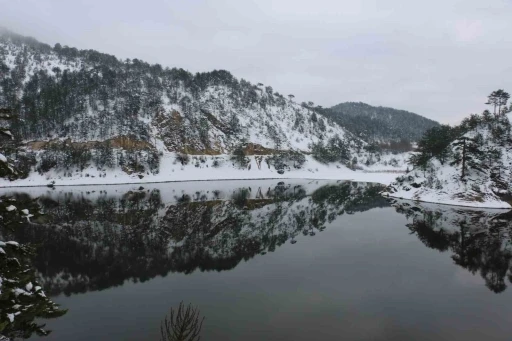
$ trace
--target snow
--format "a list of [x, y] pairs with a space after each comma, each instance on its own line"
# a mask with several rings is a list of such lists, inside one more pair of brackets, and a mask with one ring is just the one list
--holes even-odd
[[7, 207], [6, 206], [6, 210], [9, 212], [17, 209], [16, 208], [16, 207], [12, 205], [11, 205]]
[[[454, 164], [449, 160], [443, 164], [437, 159], [430, 159], [425, 170], [415, 169], [403, 176], [398, 177], [388, 188], [385, 194], [391, 197], [432, 203], [479, 208], [508, 209], [512, 208], [510, 204], [502, 200], [497, 193], [506, 194], [512, 190], [509, 179], [512, 175], [510, 168], [512, 164], [512, 151], [506, 146], [498, 144], [492, 137], [491, 130], [487, 124], [482, 124], [464, 134], [465, 137], [470, 139], [480, 134], [483, 140], [481, 148], [485, 156], [488, 151], [499, 150], [501, 159], [495, 162], [499, 165], [500, 175], [505, 186], [496, 183], [491, 175], [490, 169], [483, 157], [477, 160], [483, 167], [467, 168], [465, 178], [461, 178], [461, 166]], [[449, 148], [455, 149], [455, 140]]]
[[0, 161], [7, 163], [7, 159], [4, 155], [0, 153]]
[[[397, 173], [353, 171], [341, 164], [331, 164], [327, 165], [320, 163], [307, 154], [306, 162], [301, 169], [292, 169], [280, 175], [273, 167], [269, 168], [264, 160], [261, 164], [261, 169], [259, 169], [254, 156], [249, 157], [250, 163], [247, 168], [240, 169], [233, 165], [229, 155], [205, 156], [205, 163], [201, 162], [199, 157], [192, 156], [188, 165], [182, 165], [176, 161], [176, 154], [165, 152], [161, 158], [159, 174], [144, 174], [141, 180], [137, 174], [128, 174], [119, 169], [109, 169], [100, 172], [95, 167], [90, 167], [81, 172], [74, 173], [71, 177], [64, 176], [62, 172], [51, 171], [42, 175], [35, 172], [31, 173], [28, 178], [12, 181], [0, 178], [0, 187], [46, 186], [52, 182], [57, 186], [92, 185], [104, 185], [188, 181], [262, 179], [315, 179], [338, 180], [350, 180], [364, 182], [376, 182], [387, 185], [393, 181], [397, 175]], [[212, 166], [215, 159], [222, 164], [217, 168]]]
[[490, 184], [483, 184], [478, 193], [474, 191], [471, 184], [466, 184], [458, 180], [460, 171], [447, 164], [442, 165], [436, 160], [431, 162], [435, 170], [434, 172], [435, 180], [440, 184], [439, 189], [428, 187], [424, 185], [418, 188], [414, 188], [410, 183], [423, 184], [432, 181], [427, 171], [425, 175], [419, 170], [412, 171], [406, 175], [404, 184], [399, 184], [398, 180], [390, 185], [396, 190], [383, 193], [390, 197], [410, 200], [448, 205], [482, 208], [511, 208], [511, 205], [501, 200], [493, 194], [490, 188]]

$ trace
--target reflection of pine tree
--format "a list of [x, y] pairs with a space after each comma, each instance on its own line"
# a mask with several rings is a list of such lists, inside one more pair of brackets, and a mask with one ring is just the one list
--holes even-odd
[[[461, 212], [466, 214], [466, 218], [449, 221], [460, 229], [455, 232], [450, 232], [441, 226], [447, 223], [446, 219], [441, 212], [433, 212], [423, 209], [398, 204], [395, 206], [398, 213], [406, 214], [413, 219], [412, 223], [407, 225], [412, 232], [416, 234], [423, 244], [430, 248], [436, 249], [443, 252], [449, 250], [453, 252], [452, 258], [456, 264], [466, 269], [474, 274], [478, 272], [484, 278], [487, 288], [496, 293], [503, 292], [506, 288], [505, 280], [512, 264], [512, 252], [503, 246], [510, 244], [510, 236], [505, 232], [509, 229], [510, 219], [506, 217], [482, 220], [486, 217], [484, 212]], [[482, 225], [482, 221], [486, 221], [486, 225]]]

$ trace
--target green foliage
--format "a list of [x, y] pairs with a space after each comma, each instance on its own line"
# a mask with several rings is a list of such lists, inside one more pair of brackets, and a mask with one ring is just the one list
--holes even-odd
[[178, 153], [176, 156], [176, 161], [182, 164], [183, 165], [187, 165], [189, 163], [190, 159], [189, 155], [184, 153]]
[[289, 150], [287, 151], [280, 151], [274, 154], [267, 158], [268, 164], [273, 165], [276, 170], [284, 172], [286, 170], [290, 171], [291, 167], [297, 169], [301, 169], [306, 160], [305, 155], [298, 151]]
[[344, 139], [339, 138], [339, 136], [335, 136], [330, 139], [325, 144], [321, 141], [312, 145], [312, 156], [318, 161], [322, 163], [342, 162], [347, 165], [350, 159], [349, 148], [348, 142]]
[[482, 171], [482, 168], [487, 166], [481, 162], [484, 157], [484, 153], [481, 149], [483, 142], [482, 135], [478, 134], [473, 138], [469, 138], [464, 136], [456, 140], [453, 144], [454, 150], [454, 154], [453, 159], [450, 165], [461, 166], [461, 179], [464, 179], [470, 169], [473, 170]]
[[411, 164], [416, 167], [424, 168], [429, 159], [436, 157], [443, 165], [450, 155], [450, 150], [449, 148], [450, 144], [456, 137], [459, 132], [459, 130], [446, 125], [440, 125], [432, 128], [426, 131], [423, 137], [418, 141], [418, 155], [413, 155], [410, 160]]
[[[510, 135], [511, 126], [506, 116], [496, 114], [493, 116], [489, 111], [485, 110], [482, 115], [473, 114], [463, 120], [459, 126], [452, 127], [445, 125], [437, 126], [427, 130], [418, 143], [418, 153], [412, 156], [409, 161], [414, 167], [418, 167], [425, 170], [430, 159], [434, 158], [440, 161], [441, 165], [450, 160], [450, 165], [461, 166], [461, 179], [465, 177], [469, 169], [481, 170], [485, 168], [493, 167], [500, 160], [496, 152], [488, 151], [485, 156], [482, 148], [485, 142], [481, 134], [477, 134], [472, 138], [462, 136], [471, 131], [477, 130], [482, 127], [486, 127], [491, 130], [491, 140], [500, 146], [504, 146], [508, 143], [512, 142]], [[504, 112], [509, 95], [501, 89], [492, 93], [489, 97], [488, 103], [500, 112]], [[480, 162], [485, 159], [488, 162]]]
[[68, 170], [73, 167], [76, 167], [82, 171], [87, 167], [92, 159], [92, 154], [90, 149], [85, 146], [80, 145], [68, 146], [56, 144], [51, 146], [40, 154], [40, 161], [38, 171], [42, 174], [54, 168], [64, 169]]
[[[31, 247], [12, 242], [0, 242], [0, 291], [0, 335], [13, 339], [18, 338], [28, 338], [35, 334], [42, 336], [47, 335], [51, 332], [44, 328], [44, 324], [37, 323], [36, 320], [42, 318], [55, 318], [64, 315], [67, 311], [61, 309], [45, 295], [36, 279], [35, 271], [31, 266], [34, 253]], [[0, 218], [3, 235], [8, 234], [14, 227], [19, 228], [27, 223], [28, 217], [22, 210], [27, 209], [35, 218], [38, 208], [33, 202], [18, 201], [13, 198], [1, 197], [0, 202]], [[9, 205], [15, 205], [15, 210], [6, 210]]]
[[232, 152], [231, 159], [236, 166], [240, 168], [246, 168], [248, 165], [250, 161], [248, 157], [246, 155], [244, 144], [238, 144]]
[[487, 104], [492, 106], [494, 111], [494, 115], [498, 115], [506, 113], [508, 111], [507, 104], [507, 103], [510, 98], [510, 94], [501, 89], [494, 91], [488, 96], [488, 100]]
[[329, 117], [355, 135], [367, 141], [398, 141], [402, 139], [410, 141], [418, 141], [426, 130], [439, 125], [437, 122], [407, 111], [383, 107], [375, 107], [364, 103], [346, 102], [321, 111], [326, 117]]
[[240, 188], [233, 193], [231, 198], [234, 205], [235, 205], [241, 209], [243, 209], [247, 204], [248, 200], [250, 196], [250, 190], [247, 188]]

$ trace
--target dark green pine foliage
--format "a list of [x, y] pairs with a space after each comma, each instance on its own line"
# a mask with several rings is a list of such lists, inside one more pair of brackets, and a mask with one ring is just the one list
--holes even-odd
[[484, 154], [481, 148], [483, 144], [483, 138], [481, 134], [477, 134], [474, 138], [463, 136], [458, 139], [452, 144], [454, 153], [452, 162], [449, 165], [461, 167], [461, 179], [464, 179], [470, 169], [480, 172], [485, 168], [487, 168], [486, 164], [480, 161], [484, 158]]
[[312, 146], [312, 156], [321, 163], [341, 162], [347, 165], [350, 159], [349, 146], [349, 142], [345, 139], [343, 139], [338, 136], [334, 136], [325, 143], [322, 140]]
[[438, 126], [439, 123], [411, 112], [384, 107], [376, 107], [360, 102], [346, 102], [334, 106], [328, 109], [324, 109], [319, 112], [332, 119], [339, 124], [355, 135], [369, 142], [374, 141], [384, 142], [405, 140], [412, 141], [418, 141], [428, 129]]
[[[45, 295], [36, 279], [35, 270], [32, 266], [32, 260], [35, 256], [32, 247], [12, 242], [0, 242], [0, 249], [4, 250], [0, 254], [0, 310], [0, 334], [11, 339], [21, 338], [25, 339], [30, 337], [34, 334], [41, 336], [49, 335], [50, 331], [46, 330], [44, 324], [38, 323], [35, 319], [46, 318], [55, 318], [64, 315], [67, 311], [60, 308]], [[6, 197], [0, 197], [0, 231], [4, 236], [14, 229], [24, 228], [28, 223], [27, 215], [23, 212], [23, 208], [33, 215], [32, 219], [37, 219], [38, 206], [30, 201], [21, 201]], [[6, 208], [12, 205], [16, 206], [16, 210]]]
[[424, 168], [429, 160], [432, 158], [437, 158], [443, 165], [449, 157], [451, 152], [450, 153], [449, 145], [458, 134], [458, 130], [446, 125], [440, 125], [427, 130], [423, 136], [418, 142], [417, 150], [419, 153], [413, 155], [410, 160], [411, 164], [416, 167]]

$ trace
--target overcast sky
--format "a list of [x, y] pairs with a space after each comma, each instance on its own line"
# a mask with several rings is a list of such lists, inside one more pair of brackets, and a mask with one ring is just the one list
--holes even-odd
[[192, 72], [226, 69], [239, 78], [244, 78], [254, 83], [261, 82], [284, 94], [294, 94], [298, 101], [311, 101], [327, 107], [345, 101], [356, 101], [408, 110], [445, 123], [454, 123], [471, 113], [483, 111], [488, 93], [499, 88], [512, 92], [512, 0], [351, 1], [331, 0], [298, 1], [286, 0], [174, 0], [117, 1], [109, 0], [0, 0], [0, 25], [23, 35], [28, 35], [51, 45], [58, 43], [83, 49], [93, 49], [123, 58], [136, 58], [170, 67], [181, 67]]

